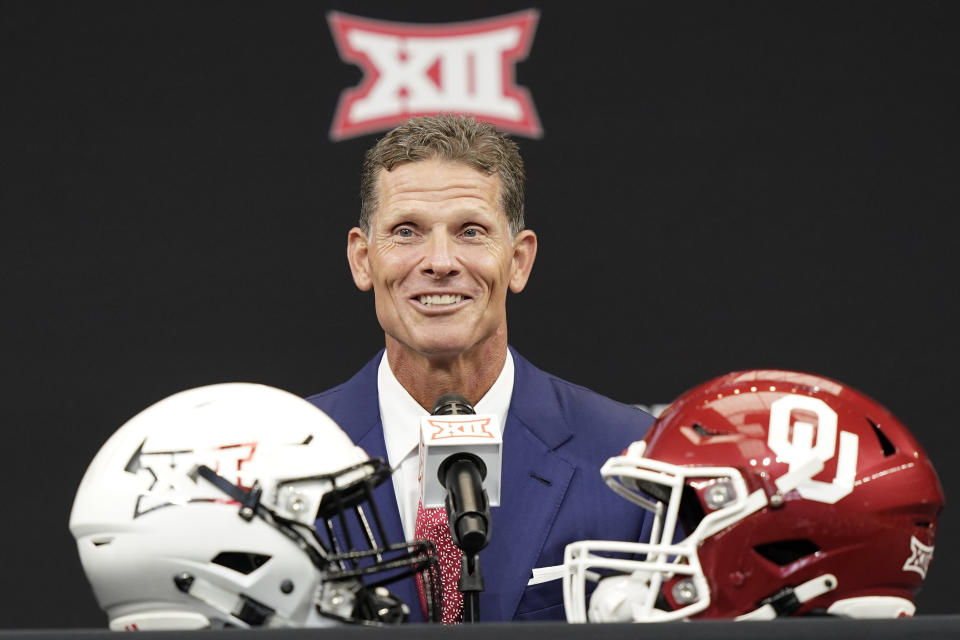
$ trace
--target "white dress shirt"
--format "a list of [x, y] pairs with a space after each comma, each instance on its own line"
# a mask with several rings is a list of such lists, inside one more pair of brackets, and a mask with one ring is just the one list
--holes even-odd
[[[418, 467], [420, 418], [430, 414], [417, 403], [396, 378], [390, 367], [385, 353], [378, 368], [378, 396], [380, 413], [389, 465], [395, 470], [392, 477], [404, 533], [407, 540], [413, 540], [419, 499]], [[477, 413], [497, 416], [502, 430], [505, 425], [512, 394], [514, 378], [514, 362], [508, 349], [503, 369], [492, 386], [475, 407]]]

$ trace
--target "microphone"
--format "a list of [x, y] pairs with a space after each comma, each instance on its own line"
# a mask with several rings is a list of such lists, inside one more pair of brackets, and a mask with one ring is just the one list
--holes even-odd
[[431, 415], [475, 415], [476, 411], [466, 398], [458, 394], [451, 393], [442, 395], [436, 400], [431, 411]]
[[[421, 488], [424, 508], [446, 506], [454, 543], [467, 554], [475, 554], [488, 544], [491, 532], [490, 506], [499, 505], [502, 438], [499, 426], [493, 416], [476, 414], [474, 409], [464, 397], [457, 394], [445, 394], [438, 398], [429, 417], [422, 418], [420, 458]], [[485, 480], [490, 493], [484, 489]]]
[[[487, 470], [483, 460], [474, 454], [466, 451], [460, 451], [450, 455], [443, 460], [438, 469], [438, 479], [443, 487], [447, 490], [446, 505], [455, 544], [467, 553], [475, 553], [485, 547], [489, 541], [490, 525], [490, 515], [487, 495], [483, 488], [482, 482], [486, 478]], [[476, 415], [475, 410], [465, 398], [457, 394], [445, 394], [438, 398], [431, 411], [431, 415]]]
[[[485, 589], [478, 554], [489, 542], [491, 531], [490, 505], [499, 505], [502, 438], [495, 416], [478, 415], [466, 399], [456, 394], [446, 394], [437, 399], [430, 416], [421, 419], [419, 468], [421, 497], [424, 507], [446, 507], [451, 535], [456, 546], [462, 550], [460, 577], [456, 586], [463, 595], [463, 622], [479, 622], [479, 595]], [[484, 488], [485, 480], [490, 494]]]

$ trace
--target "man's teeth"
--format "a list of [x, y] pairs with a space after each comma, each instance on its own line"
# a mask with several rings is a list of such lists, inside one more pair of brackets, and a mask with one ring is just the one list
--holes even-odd
[[463, 297], [460, 295], [448, 295], [423, 295], [419, 296], [420, 303], [428, 306], [437, 305], [447, 305], [461, 302]]

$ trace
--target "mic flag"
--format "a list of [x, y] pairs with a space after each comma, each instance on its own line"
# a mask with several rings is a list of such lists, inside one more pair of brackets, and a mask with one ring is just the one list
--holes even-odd
[[502, 445], [502, 437], [500, 425], [494, 415], [454, 413], [449, 415], [432, 415], [421, 418], [419, 470], [420, 494], [424, 508], [444, 507], [447, 491], [441, 484], [437, 476], [442, 462], [451, 455], [462, 452], [474, 455], [481, 460], [486, 468], [486, 476], [482, 484], [487, 493], [490, 506], [499, 506], [500, 500]]

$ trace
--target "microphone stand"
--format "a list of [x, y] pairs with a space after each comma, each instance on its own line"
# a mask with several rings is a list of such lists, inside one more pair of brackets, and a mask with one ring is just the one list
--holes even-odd
[[[463, 623], [476, 623], [480, 621], [479, 608], [479, 596], [485, 587], [478, 554], [489, 542], [492, 524], [488, 496], [482, 485], [487, 473], [486, 465], [480, 457], [467, 452], [459, 452], [447, 457], [438, 468], [438, 479], [447, 492], [445, 503], [449, 526], [454, 544], [462, 551], [461, 567], [458, 588], [463, 597]], [[475, 415], [474, 407], [462, 396], [455, 394], [445, 394], [438, 398], [433, 407], [431, 415]]]
[[480, 568], [479, 557], [476, 552], [463, 552], [460, 577], [458, 581], [458, 587], [463, 597], [463, 623], [480, 623], [479, 606], [479, 596], [485, 587], [483, 578]]
[[480, 621], [479, 608], [479, 596], [485, 587], [478, 554], [489, 542], [491, 529], [490, 509], [486, 491], [482, 489], [482, 481], [486, 474], [486, 466], [480, 458], [468, 453], [453, 454], [441, 464], [439, 473], [443, 486], [447, 489], [446, 508], [453, 542], [462, 551], [461, 570], [457, 586], [463, 596], [463, 623], [475, 623]]

